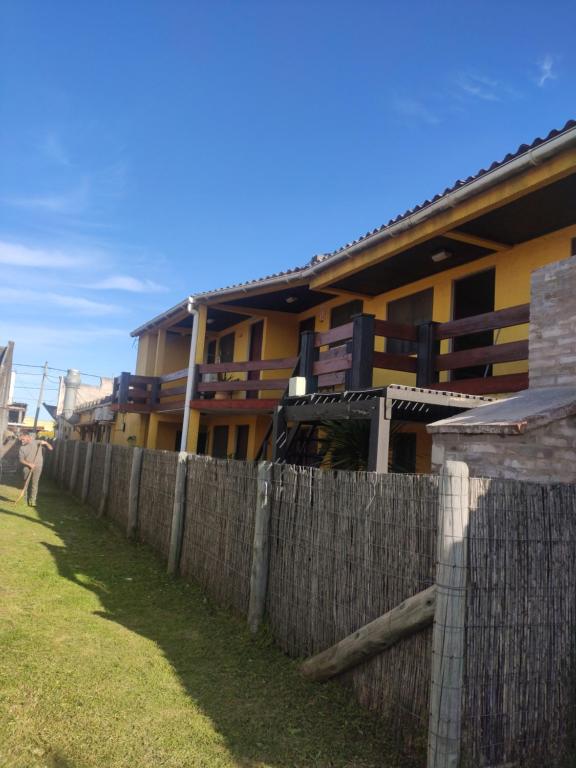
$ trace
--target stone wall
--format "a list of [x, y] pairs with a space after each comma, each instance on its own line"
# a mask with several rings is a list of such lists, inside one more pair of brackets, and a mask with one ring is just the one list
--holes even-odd
[[539, 482], [576, 482], [576, 417], [569, 417], [529, 431], [519, 435], [500, 434], [438, 433], [433, 435], [432, 472], [439, 472], [444, 460], [464, 461], [468, 464], [471, 476], [482, 477], [507, 478]]
[[555, 386], [576, 386], [576, 257], [572, 257], [537, 270], [532, 274], [531, 289], [531, 315], [529, 341], [529, 388]]

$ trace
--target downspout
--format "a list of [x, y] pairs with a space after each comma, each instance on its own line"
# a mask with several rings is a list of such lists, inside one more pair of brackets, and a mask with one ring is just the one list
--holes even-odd
[[187, 311], [193, 318], [193, 324], [191, 338], [186, 388], [185, 400], [180, 449], [181, 452], [186, 452], [189, 427], [190, 407], [193, 385], [196, 369], [196, 354], [198, 338], [199, 314], [195, 306], [194, 298], [189, 296], [187, 307]]

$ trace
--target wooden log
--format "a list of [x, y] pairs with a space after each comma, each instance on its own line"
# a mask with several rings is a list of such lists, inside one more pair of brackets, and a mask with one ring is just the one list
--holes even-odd
[[437, 589], [432, 646], [432, 663], [427, 768], [457, 768], [460, 760], [463, 681], [464, 672], [467, 565], [467, 545], [469, 510], [469, 488], [468, 467], [464, 462], [447, 461], [442, 468], [439, 499], [436, 579]]
[[86, 502], [88, 495], [91, 467], [93, 451], [93, 443], [88, 443], [86, 454], [81, 495], [81, 499], [82, 503]]
[[402, 639], [424, 628], [432, 623], [434, 617], [436, 597], [436, 586], [431, 587], [409, 598], [394, 608], [350, 635], [331, 647], [304, 662], [300, 668], [301, 673], [308, 679], [319, 682], [323, 682], [366, 661], [376, 655], [386, 650]]
[[128, 509], [127, 537], [131, 539], [136, 537], [138, 526], [138, 507], [141, 469], [143, 454], [143, 449], [139, 447], [133, 448], [129, 490]]
[[76, 441], [74, 444], [73, 454], [73, 458], [71, 474], [69, 484], [69, 489], [73, 494], [75, 486], [78, 472], [79, 456], [79, 449], [80, 441]]
[[177, 573], [180, 560], [184, 527], [186, 481], [188, 461], [188, 456], [187, 452], [179, 452], [178, 459], [175, 482], [175, 488], [172, 517], [168, 562], [167, 570], [169, 574], [174, 575]]
[[271, 508], [271, 497], [272, 465], [268, 462], [261, 462], [258, 467], [258, 489], [255, 519], [252, 565], [250, 583], [250, 597], [248, 615], [248, 625], [251, 632], [256, 634], [264, 616], [268, 578], [269, 552], [269, 531]]
[[110, 484], [112, 457], [112, 444], [108, 443], [106, 446], [101, 494], [98, 507], [98, 517], [102, 517], [105, 512], [108, 499]]

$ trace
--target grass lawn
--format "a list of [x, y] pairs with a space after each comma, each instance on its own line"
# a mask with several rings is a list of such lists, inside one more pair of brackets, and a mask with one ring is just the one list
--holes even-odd
[[0, 485], [0, 767], [7, 768], [57, 767], [62, 768], [159, 768], [227, 768], [232, 766], [269, 767], [376, 768], [409, 765], [401, 760], [381, 721], [354, 704], [350, 695], [336, 683], [320, 686], [301, 680], [295, 664], [262, 637], [253, 641], [241, 620], [213, 607], [195, 586], [167, 577], [162, 565], [146, 547], [129, 544], [116, 530], [46, 482], [35, 509], [6, 502], [16, 496], [16, 489]]

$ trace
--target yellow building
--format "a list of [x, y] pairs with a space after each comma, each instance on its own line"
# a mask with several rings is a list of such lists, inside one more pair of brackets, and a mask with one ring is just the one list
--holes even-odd
[[[113, 408], [130, 420], [140, 445], [175, 450], [180, 447], [191, 347], [194, 351], [187, 450], [250, 459], [258, 456], [274, 412], [294, 371], [307, 379], [307, 392], [402, 384], [474, 394], [501, 394], [526, 388], [530, 274], [535, 268], [574, 254], [576, 237], [576, 123], [570, 122], [560, 131], [555, 131], [510, 155], [335, 252], [315, 258], [303, 267], [236, 286], [196, 295], [191, 307], [187, 299], [133, 331], [139, 342], [136, 375], [126, 373], [116, 380]], [[427, 451], [426, 434], [418, 428], [418, 454]], [[197, 334], [191, 345], [194, 322]]]

